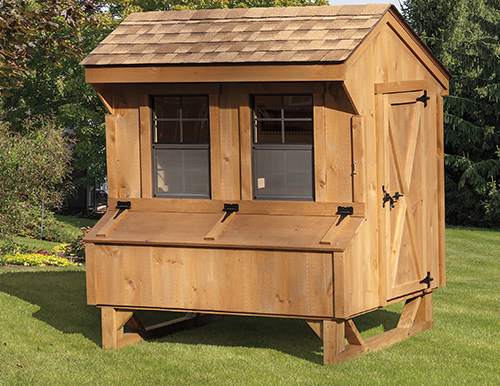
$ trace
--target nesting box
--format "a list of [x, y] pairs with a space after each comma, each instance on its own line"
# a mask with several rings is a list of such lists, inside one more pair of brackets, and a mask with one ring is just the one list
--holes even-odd
[[[343, 361], [369, 350], [374, 350], [432, 327], [432, 291], [445, 284], [443, 128], [442, 96], [448, 92], [449, 75], [392, 5], [348, 6], [237, 9], [133, 13], [84, 60], [87, 82], [91, 83], [109, 112], [106, 121], [106, 146], [108, 166], [109, 210], [86, 238], [88, 304], [102, 308], [103, 347], [118, 347], [185, 326], [197, 325], [226, 314], [267, 316], [305, 319], [324, 342], [324, 363]], [[398, 326], [391, 331], [363, 340], [351, 318], [402, 300], [406, 302]], [[188, 312], [184, 319], [144, 328], [133, 312], [137, 310], [164, 310]], [[123, 325], [128, 324], [132, 332], [124, 334]]]

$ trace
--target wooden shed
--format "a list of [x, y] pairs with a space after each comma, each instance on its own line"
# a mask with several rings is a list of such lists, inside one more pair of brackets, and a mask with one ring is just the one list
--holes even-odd
[[[88, 304], [102, 308], [103, 347], [116, 348], [185, 325], [196, 325], [225, 314], [303, 318], [323, 340], [325, 363], [336, 363], [388, 345], [433, 327], [432, 292], [445, 284], [443, 135], [443, 95], [447, 93], [449, 75], [392, 5], [373, 5], [237, 9], [133, 13], [83, 61], [87, 78], [109, 111], [106, 126], [110, 209], [86, 238]], [[363, 340], [351, 318], [403, 300], [405, 305], [397, 328]], [[188, 312], [180, 321], [144, 328], [133, 312], [137, 310], [164, 310]], [[124, 334], [125, 323], [132, 332]]]

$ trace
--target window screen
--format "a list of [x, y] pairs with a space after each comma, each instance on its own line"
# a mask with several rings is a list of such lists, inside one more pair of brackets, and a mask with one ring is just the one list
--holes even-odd
[[313, 175], [313, 122], [312, 95], [256, 95], [253, 99], [253, 171], [254, 187], [253, 185], [254, 199], [287, 200], [313, 200], [314, 196]]
[[208, 105], [208, 96], [158, 96], [153, 99], [153, 157], [154, 193], [156, 197], [187, 198], [210, 198], [210, 159]]

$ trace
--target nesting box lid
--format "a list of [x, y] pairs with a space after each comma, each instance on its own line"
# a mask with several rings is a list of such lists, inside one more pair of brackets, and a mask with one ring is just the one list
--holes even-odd
[[[260, 249], [318, 251], [343, 251], [365, 220], [363, 204], [352, 204], [349, 215], [335, 212], [339, 209], [334, 203], [320, 203], [298, 202], [293, 204], [297, 207], [296, 214], [281, 212], [275, 208], [271, 208], [250, 202], [239, 201], [238, 210], [234, 212], [220, 211], [222, 203], [217, 201], [211, 202], [204, 209], [194, 208], [190, 211], [185, 211], [174, 203], [165, 203], [166, 207], [153, 211], [149, 210], [151, 200], [134, 199], [130, 206], [131, 210], [127, 209], [121, 212], [117, 210], [110, 210], [106, 214], [85, 238], [85, 242], [100, 244], [121, 244], [151, 246], [184, 246], [214, 248]], [[311, 208], [309, 215], [307, 208]]]

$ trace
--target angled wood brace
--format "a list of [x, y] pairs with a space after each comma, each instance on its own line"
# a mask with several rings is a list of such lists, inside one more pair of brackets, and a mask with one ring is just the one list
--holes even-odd
[[[401, 341], [426, 330], [433, 328], [432, 293], [429, 293], [407, 300], [396, 328], [379, 334], [366, 339], [362, 338], [352, 319], [342, 320], [328, 320], [318, 321], [307, 320], [308, 324], [323, 341], [324, 364], [331, 364], [343, 362], [354, 358], [361, 354], [372, 351], [376, 351]], [[347, 339], [348, 345], [345, 344]]]
[[[121, 348], [140, 341], [145, 340], [158, 338], [184, 329], [194, 328], [216, 320], [222, 319], [223, 315], [201, 314], [189, 314], [184, 317], [179, 318], [148, 327], [144, 327], [134, 312], [135, 311], [118, 309], [111, 307], [102, 307], [101, 313], [102, 323], [102, 348]], [[127, 325], [131, 331], [130, 333], [124, 333], [124, 326]]]

